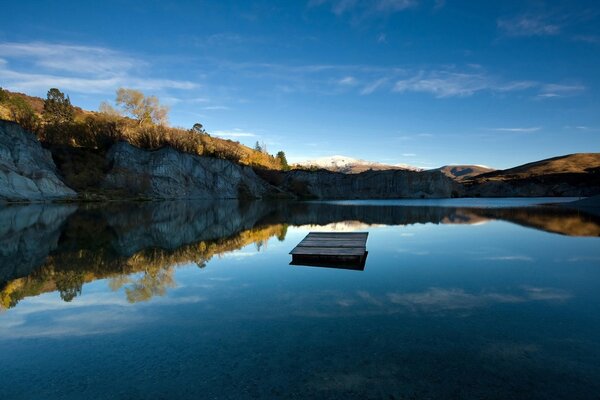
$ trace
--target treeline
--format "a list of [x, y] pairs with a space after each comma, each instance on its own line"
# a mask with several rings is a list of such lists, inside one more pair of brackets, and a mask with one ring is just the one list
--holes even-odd
[[195, 123], [191, 129], [168, 127], [168, 108], [160, 103], [156, 96], [146, 96], [141, 92], [133, 89], [121, 88], [117, 90], [114, 107], [107, 103], [103, 103], [98, 112], [84, 111], [73, 106], [69, 97], [56, 88], [50, 88], [41, 108], [39, 102], [35, 105], [31, 97], [6, 91], [0, 88], [0, 118], [17, 122], [24, 128], [36, 134], [40, 141], [48, 147], [57, 146], [79, 147], [104, 152], [118, 141], [125, 141], [140, 148], [152, 150], [170, 146], [180, 151], [197, 155], [225, 159], [242, 164], [262, 168], [285, 170], [289, 168], [284, 151], [279, 151], [276, 156], [266, 153], [266, 147], [252, 149], [235, 141], [213, 137], [206, 132], [201, 123]]

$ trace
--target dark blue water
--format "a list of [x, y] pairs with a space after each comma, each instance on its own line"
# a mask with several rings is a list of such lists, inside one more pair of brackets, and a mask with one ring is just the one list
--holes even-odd
[[[522, 206], [474, 208], [462, 203], [408, 207], [386, 204], [153, 203], [86, 207], [67, 205], [0, 208], [0, 399], [340, 398], [429, 399], [599, 399], [600, 381], [600, 217], [560, 208]], [[291, 266], [288, 252], [312, 230], [369, 232], [367, 262], [364, 271]]]

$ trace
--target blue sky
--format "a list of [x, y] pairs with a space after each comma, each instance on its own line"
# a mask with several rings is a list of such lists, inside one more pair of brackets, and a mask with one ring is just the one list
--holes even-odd
[[170, 119], [173, 126], [191, 127], [195, 121], [203, 123], [209, 132], [251, 145], [258, 140], [267, 144], [270, 153], [283, 149], [291, 161], [341, 154], [357, 158], [430, 167], [454, 163], [483, 164], [501, 168], [571, 152], [600, 152], [600, 4], [595, 1], [563, 1], [353, 0], [250, 1], [96, 1], [11, 1], [3, 5], [4, 16], [0, 31], [0, 86], [44, 97], [49, 87], [57, 87], [69, 94], [74, 104], [96, 110], [102, 100], [112, 101], [117, 87], [132, 87], [157, 96], [171, 108]]

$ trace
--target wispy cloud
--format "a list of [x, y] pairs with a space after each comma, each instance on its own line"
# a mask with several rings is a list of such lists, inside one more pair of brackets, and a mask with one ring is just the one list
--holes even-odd
[[489, 88], [489, 83], [483, 75], [447, 72], [420, 72], [414, 77], [397, 81], [393, 90], [396, 92], [423, 92], [432, 94], [436, 97], [470, 96], [479, 91]]
[[41, 42], [28, 42], [22, 43], [13, 42], [9, 43], [0, 43], [0, 54], [4, 57], [28, 60], [33, 64], [41, 68], [58, 71], [67, 71], [77, 73], [84, 71], [96, 75], [114, 75], [133, 68], [147, 66], [144, 62], [124, 55], [110, 49], [99, 47], [58, 44], [52, 44]]
[[[85, 93], [109, 93], [121, 86], [134, 87], [144, 90], [153, 90], [174, 89], [187, 90], [199, 87], [195, 82], [149, 77], [145, 71], [151, 68], [148, 62], [128, 56], [107, 48], [91, 46], [72, 45], [40, 42], [0, 43], [0, 56], [6, 61], [0, 64], [0, 78], [7, 88], [26, 92], [46, 90], [51, 87], [58, 87], [64, 90]], [[12, 62], [19, 63], [19, 71], [11, 68]]]
[[244, 137], [254, 137], [258, 136], [256, 134], [252, 132], [248, 132], [241, 129], [235, 128], [237, 129], [229, 130], [224, 130], [210, 131], [211, 135], [221, 137], [241, 138]]
[[230, 108], [226, 106], [223, 106], [217, 105], [215, 106], [209, 106], [203, 107], [203, 110], [209, 110], [207, 111], [216, 110], [229, 110]]
[[543, 84], [541, 87], [541, 91], [537, 97], [543, 99], [564, 97], [577, 95], [586, 90], [585, 86], [578, 84], [556, 84], [552, 83], [550, 84]]
[[573, 41], [594, 44], [600, 44], [600, 35], [574, 35], [572, 38]]
[[358, 82], [356, 78], [352, 76], [346, 76], [338, 80], [338, 84], [344, 86], [353, 86], [357, 84], [358, 84]]
[[333, 13], [339, 16], [342, 15], [351, 13], [363, 16], [376, 15], [384, 15], [398, 12], [415, 7], [420, 3], [416, 0], [310, 0], [308, 4], [311, 7], [316, 7], [324, 5], [328, 5]]
[[484, 72], [461, 72], [438, 70], [420, 71], [412, 77], [407, 79], [398, 80], [395, 84], [393, 91], [401, 93], [404, 92], [418, 92], [429, 93], [439, 98], [450, 97], [466, 97], [482, 91], [508, 92], [528, 89], [536, 85], [536, 82], [526, 81], [508, 81], [506, 82], [488, 75]]
[[586, 90], [585, 86], [581, 84], [567, 84], [547, 83], [529, 80], [508, 80], [489, 74], [479, 65], [477, 68], [466, 68], [462, 71], [456, 70], [423, 70], [419, 71], [409, 78], [397, 80], [394, 85], [392, 90], [399, 93], [412, 92], [429, 93], [438, 98], [457, 97], [466, 97], [483, 92], [488, 92], [502, 94], [529, 90], [534, 91], [536, 98], [564, 97], [577, 95]]
[[534, 127], [520, 127], [500, 128], [494, 128], [490, 130], [501, 132], [506, 132], [525, 133], [529, 133], [536, 132], [542, 129], [542, 127], [538, 126]]
[[363, 88], [360, 92], [360, 94], [365, 95], [371, 94], [386, 84], [389, 80], [388, 78], [380, 78], [370, 83], [363, 87]]
[[561, 26], [559, 23], [553, 22], [546, 16], [540, 15], [521, 15], [511, 18], [502, 18], [497, 20], [497, 25], [499, 29], [509, 36], [543, 36], [558, 35], [561, 31]]
[[524, 261], [531, 262], [535, 260], [531, 257], [522, 255], [509, 255], [507, 256], [494, 256], [486, 257], [482, 258], [485, 260], [496, 261]]

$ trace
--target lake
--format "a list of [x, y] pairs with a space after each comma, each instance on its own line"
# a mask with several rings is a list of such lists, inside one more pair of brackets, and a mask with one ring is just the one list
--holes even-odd
[[[558, 202], [566, 199], [458, 199], [417, 201], [262, 202], [158, 202], [87, 205], [57, 204], [0, 207], [0, 397], [4, 399], [183, 399], [322, 398], [357, 399], [585, 399], [600, 398], [600, 217], [556, 206], [535, 206], [539, 202]], [[367, 261], [363, 271], [290, 265], [289, 251], [310, 231], [369, 231]]]

